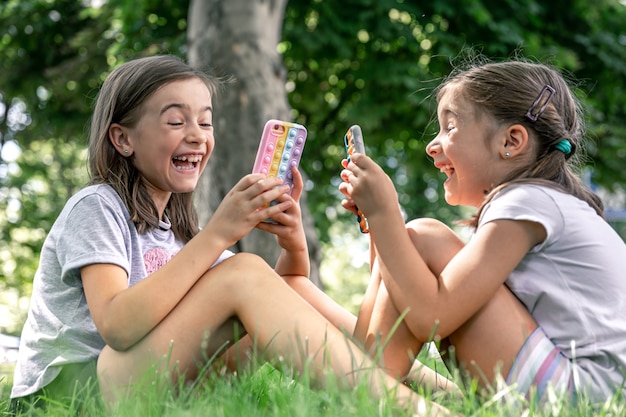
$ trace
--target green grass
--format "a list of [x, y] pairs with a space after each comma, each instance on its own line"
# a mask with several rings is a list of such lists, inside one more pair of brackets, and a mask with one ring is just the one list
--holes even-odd
[[[278, 371], [266, 363], [235, 377], [214, 375], [207, 376], [203, 382], [167, 388], [164, 393], [155, 386], [146, 388], [122, 401], [115, 410], [106, 410], [96, 404], [88, 403], [81, 416], [101, 417], [195, 417], [199, 416], [222, 417], [238, 416], [253, 417], [308, 417], [327, 416], [331, 417], [370, 416], [411, 416], [405, 411], [400, 409], [390, 400], [385, 401], [372, 398], [365, 386], [358, 386], [353, 389], [339, 388], [331, 379], [326, 388], [312, 389], [307, 379]], [[462, 399], [424, 392], [422, 394], [445, 405], [460, 416], [561, 416], [565, 417], [610, 416], [626, 416], [626, 405], [622, 396], [617, 396], [604, 404], [594, 405], [582, 400], [572, 405], [558, 397], [550, 399], [542, 408], [519, 403], [517, 407], [507, 405], [505, 399], [516, 397], [506, 391], [496, 392], [486, 398], [480, 399], [474, 390], [469, 390]], [[76, 411], [70, 406], [53, 405], [45, 412], [33, 412], [25, 414], [30, 416], [53, 417], [76, 416]], [[6, 376], [0, 383], [0, 410], [4, 410], [8, 402], [10, 383]]]

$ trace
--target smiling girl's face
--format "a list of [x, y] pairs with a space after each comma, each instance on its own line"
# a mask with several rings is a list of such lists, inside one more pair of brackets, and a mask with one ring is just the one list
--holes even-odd
[[427, 154], [433, 158], [435, 166], [447, 176], [444, 186], [446, 201], [451, 205], [459, 205], [479, 207], [487, 193], [504, 178], [510, 166], [506, 166], [500, 152], [501, 141], [493, 140], [504, 133], [487, 115], [481, 115], [461, 93], [462, 85], [450, 84], [446, 88], [438, 103], [438, 120], [440, 127], [439, 133], [426, 147]]
[[123, 140], [129, 153], [124, 156], [130, 156], [134, 165], [141, 174], [149, 193], [159, 209], [164, 208], [172, 193], [186, 193], [194, 190], [214, 147], [212, 102], [209, 90], [202, 80], [194, 78], [169, 83], [163, 86], [144, 102], [141, 109], [141, 116], [136, 126], [130, 128], [117, 125], [124, 136]]

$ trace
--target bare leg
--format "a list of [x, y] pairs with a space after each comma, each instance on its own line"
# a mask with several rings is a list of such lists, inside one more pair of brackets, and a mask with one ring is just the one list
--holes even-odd
[[[389, 373], [402, 381], [412, 368], [411, 380], [430, 385], [435, 389], [448, 389], [457, 393], [459, 391], [455, 384], [426, 367], [420, 366], [414, 360], [423, 343], [417, 340], [402, 321], [398, 322], [401, 315], [391, 301], [382, 281], [383, 270], [376, 258], [375, 250], [372, 246], [372, 273], [357, 319], [320, 290], [305, 277], [287, 277], [286, 282], [310, 304], [336, 326], [354, 334], [355, 341], [369, 351], [370, 355], [379, 357], [379, 364]], [[429, 265], [432, 269], [441, 271], [463, 244], [449, 228], [443, 234], [447, 239], [440, 238], [442, 223], [434, 221], [421, 220], [409, 224], [407, 228], [415, 243], [422, 242], [421, 249]], [[380, 342], [386, 343], [382, 359], [380, 355]], [[430, 246], [431, 238], [434, 242], [438, 242], [437, 246]], [[418, 230], [421, 237], [417, 240]]]
[[321, 290], [306, 277], [298, 276], [289, 276], [284, 278], [285, 282], [296, 292], [327, 319], [331, 323], [336, 327], [344, 331], [348, 334], [353, 334], [356, 323], [356, 317]]
[[381, 273], [378, 262], [375, 262], [372, 271], [372, 276], [367, 292], [368, 296], [374, 295], [371, 306], [367, 297], [361, 307], [355, 331], [355, 338], [364, 344], [365, 349], [372, 355], [380, 356], [380, 365], [393, 376], [401, 380], [407, 375], [422, 346], [421, 342], [416, 339], [401, 319], [401, 314], [392, 302], [384, 284], [381, 280]]
[[[528, 337], [537, 326], [534, 320], [527, 310], [506, 287], [502, 286], [489, 303], [446, 339], [442, 341], [442, 356], [446, 356], [448, 347], [453, 345], [456, 359], [461, 367], [467, 370], [470, 376], [479, 380], [483, 386], [493, 383], [497, 372], [506, 377], [515, 358]], [[440, 222], [428, 219], [422, 219], [408, 224], [407, 229], [414, 244], [433, 273], [438, 276], [464, 244], [454, 232]], [[380, 279], [373, 275], [372, 282], [379, 282], [376, 304], [364, 310], [373, 312], [369, 317], [359, 317], [359, 321], [368, 320], [368, 335], [379, 334], [384, 338], [392, 320], [385, 313], [397, 317], [398, 313], [386, 304], [392, 303]], [[413, 336], [407, 331], [399, 331], [397, 336], [393, 336], [385, 350], [384, 359], [386, 368], [395, 367], [395, 374], [401, 374], [406, 367], [399, 358], [407, 358], [407, 346], [415, 345], [414, 351], [425, 341], [411, 340]], [[379, 269], [372, 272], [382, 274], [388, 273], [382, 264]], [[383, 314], [375, 314], [377, 310]]]
[[188, 378], [194, 376], [196, 371], [214, 352], [209, 352], [209, 347], [215, 348], [219, 343], [206, 343], [206, 337], [214, 332], [232, 317], [237, 317], [249, 334], [269, 359], [282, 358], [299, 370], [310, 369], [323, 383], [325, 371], [330, 370], [351, 387], [366, 379], [373, 395], [380, 396], [393, 390], [401, 404], [422, 410], [445, 411], [436, 405], [430, 404], [381, 370], [376, 369], [369, 358], [309, 304], [291, 290], [279, 276], [258, 257], [248, 254], [238, 254], [207, 272], [196, 284], [170, 314], [141, 341], [125, 352], [119, 352], [107, 347], [102, 351], [98, 363], [98, 376], [105, 399], [114, 400], [127, 384], [136, 382], [149, 370], [152, 364], [168, 356], [169, 362], [163, 363], [162, 370], [170, 373], [173, 379], [180, 372]]
[[[370, 316], [370, 326], [367, 330], [366, 345], [372, 355], [379, 359], [379, 365], [394, 377], [405, 382], [428, 387], [435, 391], [446, 391], [461, 396], [461, 392], [456, 384], [446, 377], [425, 365], [416, 359], [424, 343], [415, 338], [403, 321], [399, 321], [402, 316], [395, 308], [383, 283], [381, 281], [379, 288], [375, 305]], [[382, 358], [379, 352], [382, 348]]]
[[[372, 349], [376, 340], [385, 342], [383, 357], [384, 368], [391, 374], [399, 378], [405, 378], [419, 384], [425, 384], [434, 389], [443, 389], [458, 393], [458, 387], [451, 381], [414, 360], [426, 341], [416, 339], [404, 322], [397, 323], [402, 314], [396, 309], [382, 281], [383, 274], [389, 274], [374, 252], [371, 278], [363, 304], [360, 309], [355, 334], [357, 340], [364, 340], [368, 349]], [[414, 244], [431, 270], [439, 274], [452, 257], [464, 246], [463, 242], [448, 228], [439, 222], [428, 219], [421, 219], [408, 223], [407, 230]]]
[[209, 352], [214, 351], [217, 353], [223, 352], [211, 365], [211, 369], [215, 372], [224, 374], [229, 373], [234, 373], [246, 369], [250, 364], [251, 356], [255, 351], [254, 341], [247, 333], [241, 322], [236, 318], [231, 318], [216, 332], [214, 332], [209, 341], [213, 345], [206, 350]]
[[472, 378], [480, 381], [482, 386], [487, 386], [494, 383], [498, 374], [505, 378], [508, 374], [517, 355], [532, 332], [537, 328], [537, 324], [525, 307], [506, 287], [502, 286], [492, 299], [476, 314], [449, 337], [450, 343], [454, 347], [456, 357], [462, 367], [467, 370]]
[[[444, 341], [443, 346], [450, 345], [454, 347], [455, 356], [462, 368], [466, 368], [473, 378], [478, 378], [483, 386], [494, 383], [496, 372], [506, 378], [514, 360], [525, 342], [537, 325], [525, 306], [503, 285], [486, 305]], [[435, 220], [424, 222], [413, 222], [408, 225], [411, 238], [435, 275], [439, 275], [450, 260], [462, 247], [463, 243], [451, 229]]]

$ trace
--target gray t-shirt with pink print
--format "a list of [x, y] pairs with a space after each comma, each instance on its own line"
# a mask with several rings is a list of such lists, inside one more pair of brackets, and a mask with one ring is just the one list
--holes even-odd
[[[99, 334], [91, 317], [85, 296], [80, 275], [80, 268], [94, 263], [105, 263], [119, 265], [128, 273], [128, 285], [132, 286], [168, 262], [183, 247], [183, 242], [175, 238], [168, 223], [161, 222], [160, 227], [140, 234], [129, 219], [130, 215], [117, 193], [109, 185], [93, 185], [83, 189], [69, 200], [50, 231], [42, 247], [40, 263], [33, 282], [33, 289], [28, 316], [21, 335], [19, 356], [15, 371], [11, 397], [21, 397], [35, 392], [47, 385], [59, 374], [63, 364], [86, 362], [97, 358], [105, 343]], [[233, 254], [227, 251], [220, 257], [219, 262]]]

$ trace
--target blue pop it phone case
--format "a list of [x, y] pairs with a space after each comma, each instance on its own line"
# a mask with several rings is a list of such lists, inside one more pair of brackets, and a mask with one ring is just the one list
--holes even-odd
[[266, 122], [262, 135], [252, 172], [265, 174], [270, 177], [278, 177], [282, 179], [283, 183], [292, 187], [293, 183], [293, 178], [292, 167], [298, 167], [305, 143], [307, 135], [307, 131], [305, 127], [299, 124], [273, 119]]
[[[361, 129], [359, 125], [354, 125], [349, 128], [344, 136], [344, 142], [347, 160], [349, 161], [353, 153], [360, 153], [365, 154], [365, 148]], [[367, 220], [361, 211], [356, 207], [357, 213], [357, 220], [359, 224], [360, 230], [363, 233], [369, 233], [369, 228]]]

